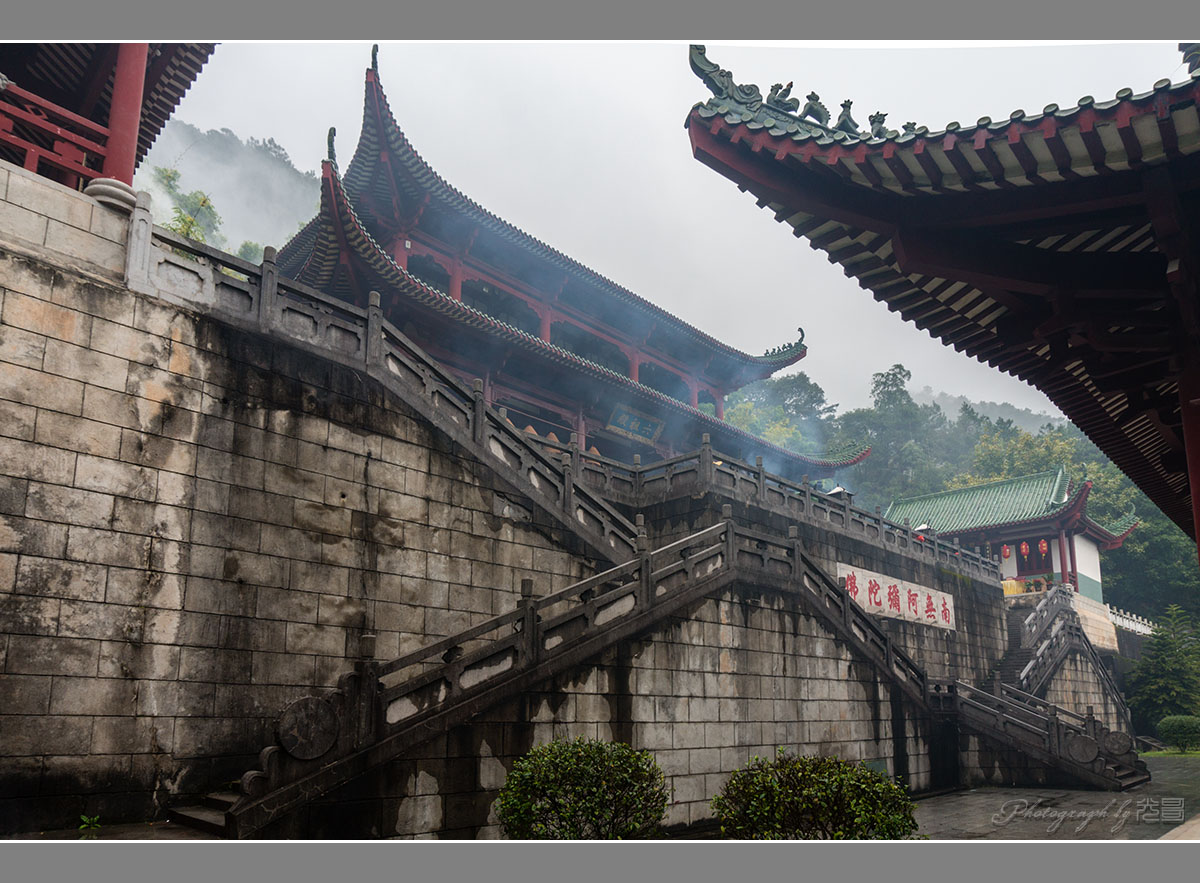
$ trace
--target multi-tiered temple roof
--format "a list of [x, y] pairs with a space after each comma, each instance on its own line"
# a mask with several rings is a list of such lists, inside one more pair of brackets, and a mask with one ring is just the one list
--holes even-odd
[[370, 290], [379, 290], [385, 314], [399, 329], [465, 379], [481, 378], [488, 403], [505, 407], [514, 423], [565, 442], [575, 432], [582, 448], [613, 456], [664, 456], [698, 446], [705, 432], [719, 450], [739, 457], [763, 456], [767, 466], [786, 474], [824, 476], [861, 460], [870, 449], [862, 448], [818, 456], [799, 456], [733, 427], [722, 420], [725, 394], [797, 362], [807, 353], [802, 339], [757, 357], [724, 344], [494, 215], [445, 182], [417, 153], [394, 120], [374, 62], [367, 72], [363, 126], [356, 151], [343, 177], [332, 153], [322, 168], [321, 211], [278, 253], [280, 272], [357, 303], [365, 303]]

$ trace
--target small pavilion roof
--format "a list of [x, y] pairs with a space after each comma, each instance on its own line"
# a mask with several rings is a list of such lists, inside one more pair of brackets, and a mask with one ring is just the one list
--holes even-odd
[[691, 47], [691, 63], [714, 97], [694, 107], [685, 121], [695, 157], [738, 184], [881, 302], [943, 343], [1039, 387], [1183, 530], [1194, 533], [1178, 396], [1179, 366], [1189, 353], [1177, 334], [1195, 336], [1200, 328], [1200, 303], [1188, 293], [1196, 252], [1195, 214], [1200, 184], [1200, 70], [1177, 85], [1162, 79], [1146, 92], [1123, 89], [1106, 102], [1086, 96], [1067, 106], [1049, 105], [1035, 114], [1016, 109], [1005, 119], [948, 124], [939, 130], [907, 123], [898, 132], [873, 114], [871, 133], [848, 120], [839, 127], [820, 106], [785, 106], [710, 62], [702, 46]]
[[898, 523], [907, 519], [912, 526], [924, 525], [940, 534], [952, 534], [1015, 526], [1054, 518], [1071, 507], [1080, 495], [1086, 496], [1091, 484], [1074, 488], [1064, 468], [937, 493], [896, 500], [890, 504], [884, 517]]
[[[394, 216], [398, 201], [443, 210], [467, 236], [467, 228], [475, 228], [472, 250], [509, 257], [523, 268], [523, 273], [560, 281], [565, 276], [587, 289], [589, 301], [611, 302], [622, 326], [629, 322], [629, 310], [679, 339], [673, 350], [699, 352], [710, 365], [708, 375], [720, 377], [734, 389], [772, 374], [801, 360], [807, 352], [803, 338], [754, 356], [727, 345], [495, 215], [446, 182], [416, 151], [392, 115], [374, 60], [371, 68], [367, 68], [363, 123], [358, 145], [345, 173], [344, 186], [366, 226], [378, 234], [380, 227], [398, 226], [402, 220]], [[280, 271], [293, 271], [311, 247], [314, 228], [311, 222], [279, 252]], [[367, 206], [385, 207], [368, 214]]]
[[[525, 351], [552, 364], [567, 367], [621, 390], [624, 398], [635, 403], [640, 400], [666, 406], [670, 410], [699, 424], [699, 432], [709, 432], [718, 450], [724, 438], [771, 455], [783, 461], [825, 469], [834, 469], [857, 464], [870, 454], [870, 446], [855, 446], [819, 454], [804, 455], [779, 447], [608, 368], [497, 319], [468, 304], [455, 300], [406, 271], [378, 244], [360, 220], [333, 161], [324, 162], [322, 168], [321, 208], [305, 235], [309, 242], [308, 259], [288, 276], [349, 300], [354, 296], [353, 273], [369, 274], [370, 282], [386, 293], [452, 319], [462, 326]], [[338, 260], [343, 247], [355, 258], [351, 270]]]
[[1080, 528], [1106, 548], [1118, 547], [1140, 521], [1132, 511], [1109, 524], [1101, 524], [1087, 514], [1087, 501], [1092, 485], [1090, 481], [1075, 484], [1063, 466], [1056, 469], [922, 496], [899, 499], [890, 504], [884, 517], [894, 522], [906, 521], [913, 526], [924, 526], [943, 535], [975, 535], [1024, 527], [1033, 529], [1042, 524]]

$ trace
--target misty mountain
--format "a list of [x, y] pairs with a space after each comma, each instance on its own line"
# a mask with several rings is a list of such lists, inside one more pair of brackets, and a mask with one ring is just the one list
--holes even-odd
[[967, 404], [981, 416], [994, 420], [1005, 419], [1010, 420], [1020, 429], [1035, 434], [1045, 425], [1061, 426], [1066, 422], [1064, 417], [1017, 407], [1011, 404], [986, 401], [974, 401], [965, 396], [933, 391], [931, 387], [927, 386], [911, 395], [917, 404], [936, 404], [951, 419], [957, 417], [962, 405]]
[[218, 246], [236, 253], [239, 244], [247, 240], [280, 248], [319, 208], [319, 178], [315, 173], [297, 170], [284, 150], [270, 138], [263, 141], [251, 138], [244, 141], [228, 129], [203, 131], [173, 118], [168, 122], [134, 176], [135, 189], [148, 191], [152, 197], [152, 212], [157, 224], [171, 221], [173, 203], [153, 173], [156, 166], [179, 171], [178, 188], [183, 192], [200, 191], [207, 194], [221, 219], [220, 234], [226, 240]]

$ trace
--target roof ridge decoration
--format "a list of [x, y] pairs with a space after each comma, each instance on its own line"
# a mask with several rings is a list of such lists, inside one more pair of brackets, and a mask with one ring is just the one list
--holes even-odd
[[729, 123], [750, 123], [755, 128], [764, 127], [772, 130], [771, 134], [779, 136], [786, 134], [840, 140], [847, 138], [865, 140], [896, 135], [882, 127], [887, 114], [879, 113], [870, 115], [871, 133], [861, 131], [851, 115], [852, 100], [842, 101], [841, 112], [833, 125], [828, 124], [832, 116], [816, 92], [810, 92], [802, 109], [797, 98], [789, 97], [794, 83], [772, 85], [765, 101], [757, 84], [736, 84], [732, 74], [707, 58], [705, 45], [692, 43], [689, 48], [689, 62], [693, 71], [715, 95], [706, 104], [711, 111], [729, 115]]
[[936, 497], [949, 496], [1007, 484], [1026, 482], [1044, 478], [1052, 474], [1058, 475], [1059, 469], [1049, 469], [1024, 475], [992, 480], [957, 488], [952, 488], [909, 497], [896, 498], [891, 505], [914, 502]]
[[1182, 42], [1178, 44], [1178, 49], [1183, 55], [1184, 62], [1188, 64], [1189, 73], [1196, 73], [1200, 68], [1200, 42], [1192, 42], [1188, 43]]

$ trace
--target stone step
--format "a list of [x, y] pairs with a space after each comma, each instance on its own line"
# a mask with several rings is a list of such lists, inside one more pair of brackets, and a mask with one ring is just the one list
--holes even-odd
[[225, 836], [225, 811], [202, 805], [189, 805], [168, 808], [167, 813], [168, 817], [176, 823], [221, 836]]
[[232, 806], [242, 796], [238, 793], [233, 791], [220, 791], [210, 793], [204, 796], [201, 800], [201, 805], [224, 812]]

